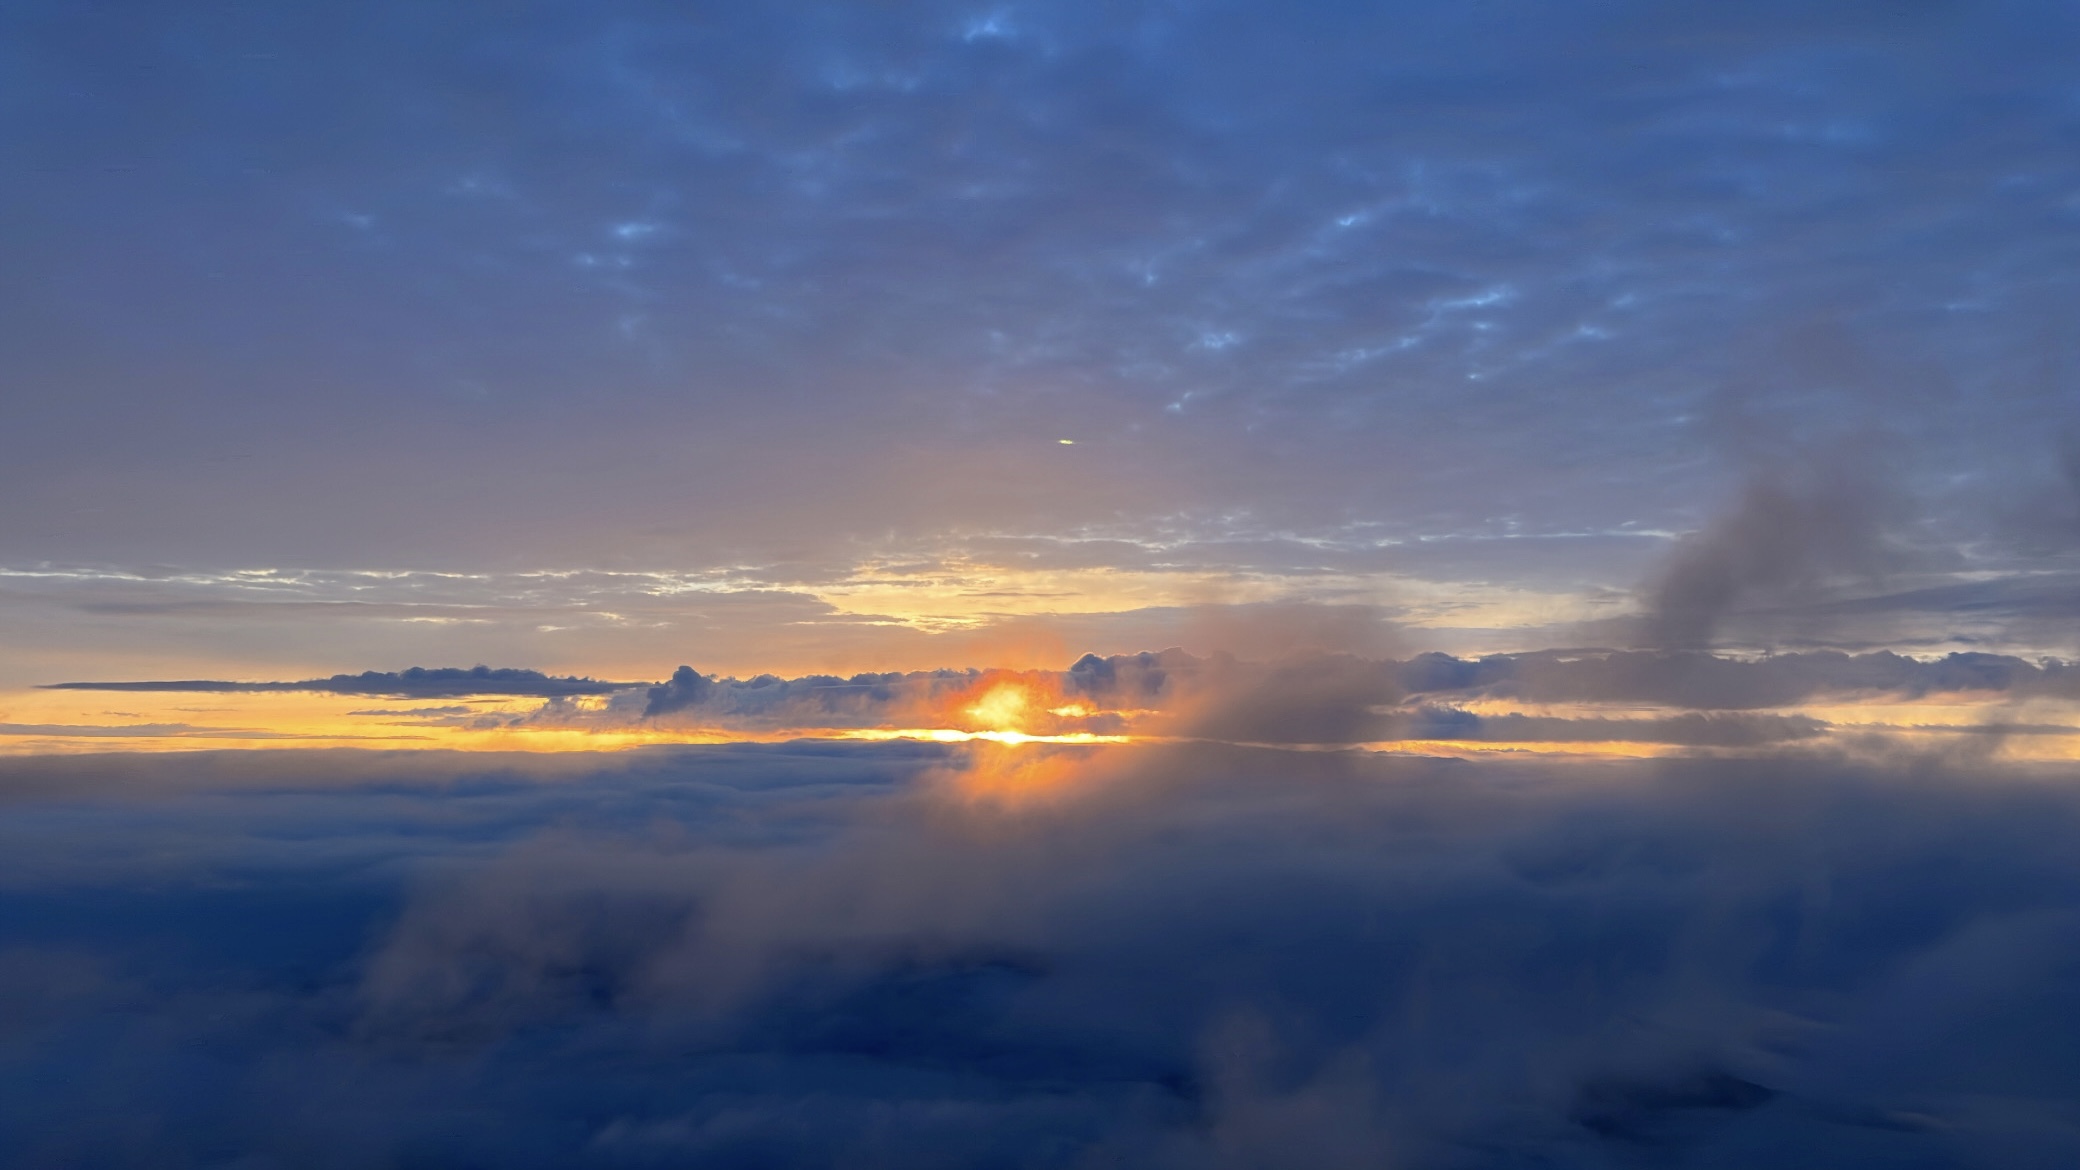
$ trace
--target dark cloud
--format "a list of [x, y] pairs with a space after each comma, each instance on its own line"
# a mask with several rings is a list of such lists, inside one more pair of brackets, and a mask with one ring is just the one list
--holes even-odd
[[689, 667], [681, 665], [669, 680], [648, 690], [648, 699], [643, 714], [647, 718], [697, 705], [709, 697], [715, 687], [712, 681]]
[[1169, 686], [1173, 673], [1196, 674], [1205, 663], [1201, 659], [1175, 647], [1161, 651], [1101, 657], [1094, 653], [1084, 655], [1071, 665], [1067, 676], [1071, 688], [1093, 696], [1132, 702], [1162, 695]]
[[407, 698], [448, 698], [481, 695], [535, 696], [545, 698], [611, 694], [644, 684], [605, 682], [586, 678], [554, 677], [529, 669], [479, 667], [468, 668], [414, 668], [389, 672], [367, 671], [357, 675], [339, 674], [324, 679], [260, 682], [204, 680], [73, 682], [46, 684], [44, 689], [146, 692], [246, 692], [294, 691]]
[[[974, 686], [986, 673], [980, 669], [861, 673], [853, 676], [811, 675], [789, 678], [764, 673], [747, 679], [705, 676], [682, 665], [667, 682], [648, 689], [639, 717], [646, 720], [672, 716], [691, 723], [748, 727], [794, 726], [807, 728], [867, 725], [906, 714], [921, 715], [942, 695]], [[610, 714], [633, 709], [633, 695], [610, 708]]]
[[[532, 760], [324, 754], [0, 762], [10, 813], [0, 827], [0, 1153], [11, 1165], [237, 1162], [317, 1165], [1132, 1166], [1739, 1167], [1776, 1159], [1818, 1165], [2059, 1165], [2080, 1153], [2072, 964], [2080, 961], [2080, 802], [2046, 775], [1898, 756], [1898, 766], [1809, 753], [1711, 761], [1488, 764], [1198, 746], [1043, 753], [791, 744]], [[992, 776], [1043, 784], [1020, 798]]]
[[1824, 721], [1801, 715], [1689, 714], [1663, 718], [1631, 719], [1598, 717], [1570, 718], [1516, 714], [1481, 715], [1449, 707], [1429, 707], [1382, 720], [1376, 739], [1463, 740], [1489, 742], [1623, 742], [1696, 747], [1754, 748], [1774, 743], [1813, 739], [1824, 735], [1830, 726]]
[[1955, 653], [1927, 661], [1885, 651], [1853, 655], [1835, 651], [1778, 654], [1756, 659], [1739, 659], [1700, 653], [1633, 651], [1548, 651], [1467, 661], [1432, 655], [1411, 662], [1407, 668], [1426, 690], [1483, 689], [1524, 700], [1651, 703], [1703, 709], [1737, 709], [1793, 705], [1818, 698], [1886, 694], [1911, 698], [1934, 694], [2072, 697], [2080, 692], [2080, 672], [2058, 660], [2031, 661], [2006, 655]]

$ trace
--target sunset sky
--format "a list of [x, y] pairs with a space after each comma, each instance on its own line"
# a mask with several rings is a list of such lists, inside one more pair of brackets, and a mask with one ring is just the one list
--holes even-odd
[[[2080, 735], [2080, 6], [2043, 0], [1289, 2], [16, 3], [0, 28], [0, 839], [0, 1087], [79, 1083], [0, 1121], [127, 1111], [131, 1129], [51, 1126], [0, 1153], [25, 1165], [321, 1165], [818, 1165], [848, 1147], [868, 1165], [1247, 1167], [1310, 1131], [1305, 1167], [1615, 1166], [1651, 1147], [1712, 1167], [1799, 1142], [1825, 1165], [2069, 1165], [2080, 1156], [2080, 1065], [1986, 1021], [2009, 1010], [2080, 1022], [2053, 973], [2080, 961], [2079, 800], [2065, 794]], [[355, 1141], [281, 1112], [253, 1065], [273, 1060], [378, 1120]], [[1920, 1006], [1917, 1060], [2001, 1071], [1973, 1083], [1893, 1080], [1887, 1027]], [[491, 1140], [419, 1109], [402, 1085], [514, 1128]], [[704, 1094], [691, 1106], [635, 1070], [652, 1043]], [[214, 1113], [180, 1095], [193, 1074], [222, 1094]], [[1323, 973], [1396, 969], [1359, 991]], [[466, 1048], [486, 1080], [439, 1064]]]
[[735, 674], [1068, 664], [1083, 652], [1277, 650], [1288, 628], [1252, 629], [1259, 606], [1364, 606], [1366, 649], [1471, 651], [1637, 643], [1642, 582], [1756, 482], [1850, 514], [1845, 530], [1734, 606], [1829, 620], [1724, 632], [1738, 640], [2074, 654], [2076, 275], [2080, 270], [2080, 16], [2061, 4], [1846, 3], [1842, 5], [1224, 4], [528, 6], [500, 19], [472, 7], [22, 4], [6, 17], [6, 404], [0, 451], [0, 686], [107, 677], [281, 678], [473, 663], [656, 680], [682, 662]]

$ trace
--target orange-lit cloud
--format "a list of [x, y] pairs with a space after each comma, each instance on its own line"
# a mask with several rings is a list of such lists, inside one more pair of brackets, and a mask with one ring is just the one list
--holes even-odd
[[[1171, 652], [1081, 659], [1069, 670], [972, 670], [830, 676], [719, 678], [684, 669], [670, 683], [550, 697], [507, 694], [411, 697], [427, 678], [476, 677], [472, 672], [350, 676], [356, 686], [403, 688], [397, 695], [337, 694], [280, 684], [230, 691], [208, 682], [189, 690], [40, 690], [0, 693], [0, 751], [12, 754], [313, 746], [567, 752], [681, 743], [764, 742], [794, 739], [905, 740], [1032, 749], [1196, 740], [1281, 747], [1461, 755], [1523, 754], [1623, 756], [1830, 749], [1874, 740], [1943, 745], [2004, 758], [2065, 759], [2080, 753], [2080, 675], [2062, 665], [1980, 655], [1923, 662], [1894, 655], [1806, 655], [1747, 661], [1695, 655], [1628, 654], [1530, 655], [1476, 661], [1431, 657], [1403, 661], [1322, 654], [1263, 664]], [[508, 686], [521, 672], [488, 672], [486, 686]]]

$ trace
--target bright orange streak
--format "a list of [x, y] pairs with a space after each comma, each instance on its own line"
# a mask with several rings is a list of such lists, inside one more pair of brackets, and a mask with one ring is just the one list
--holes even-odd
[[[1004, 758], [1048, 755], [1047, 749], [1222, 739], [1177, 735], [1194, 727], [1187, 698], [1167, 710], [1115, 709], [1065, 686], [1057, 674], [994, 671], [939, 688], [917, 688], [879, 709], [867, 706], [830, 717], [805, 709], [793, 726], [661, 726], [594, 698], [547, 705], [537, 698], [484, 696], [430, 700], [283, 692], [244, 693], [0, 691], [0, 756], [87, 752], [146, 752], [286, 748], [422, 749], [546, 753], [615, 751], [650, 746], [799, 740], [912, 741], [971, 745]], [[1865, 740], [1911, 745], [1915, 750], [1972, 751], [2003, 761], [2069, 762], [2080, 758], [2080, 703], [2050, 700], [1971, 702], [1965, 695], [1917, 701], [1889, 698], [1784, 708], [1768, 713], [1812, 715], [1835, 724], [1830, 733], [1783, 747], [1850, 748]], [[1359, 744], [1239, 744], [1296, 751], [1350, 750], [1489, 758], [1593, 758], [1739, 754], [1743, 750], [1625, 741], [1514, 742], [1415, 739]], [[1652, 716], [1668, 709], [1641, 704], [1524, 704], [1471, 700], [1465, 706], [1479, 714], [1527, 713], [1576, 718]], [[2025, 724], [2036, 734], [1999, 733], [1999, 723]]]
[[1053, 734], [1030, 734], [1016, 731], [940, 729], [846, 729], [815, 737], [878, 741], [906, 739], [945, 743], [983, 741], [1005, 744], [1115, 744], [1132, 742], [1132, 737], [1121, 735], [1102, 735], [1085, 732]]

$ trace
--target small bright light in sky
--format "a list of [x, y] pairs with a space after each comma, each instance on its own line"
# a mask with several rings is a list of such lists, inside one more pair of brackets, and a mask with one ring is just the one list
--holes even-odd
[[987, 39], [1008, 39], [1014, 35], [1014, 30], [1005, 16], [1000, 13], [974, 19], [969, 22], [963, 30], [963, 40], [970, 42]]
[[1062, 445], [1073, 445], [1075, 441], [1067, 438], [1062, 438], [1057, 441]]

